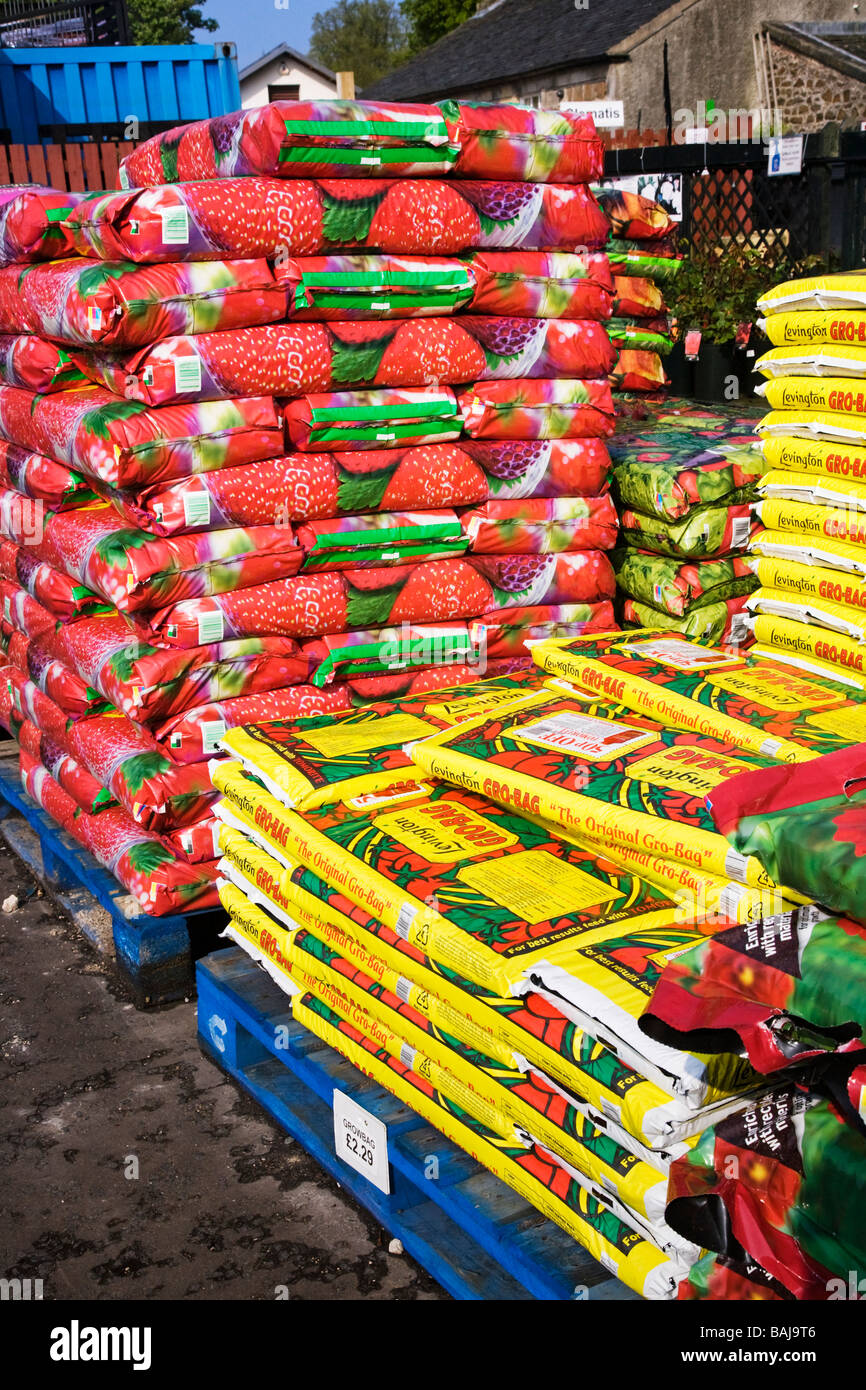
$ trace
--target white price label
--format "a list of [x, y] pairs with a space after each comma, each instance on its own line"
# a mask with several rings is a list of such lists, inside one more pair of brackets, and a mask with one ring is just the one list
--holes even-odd
[[224, 621], [222, 612], [206, 612], [198, 615], [198, 645], [207, 645], [222, 642], [224, 635]]
[[335, 1089], [333, 1095], [334, 1132], [336, 1153], [347, 1164], [365, 1177], [385, 1194], [390, 1194], [390, 1177], [388, 1155], [387, 1126], [342, 1092]]
[[202, 750], [207, 755], [212, 755], [218, 751], [219, 742], [226, 733], [227, 725], [222, 719], [201, 722]]

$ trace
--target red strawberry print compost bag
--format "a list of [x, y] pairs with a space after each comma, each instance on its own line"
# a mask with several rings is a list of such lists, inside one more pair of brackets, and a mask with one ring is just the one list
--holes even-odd
[[162, 837], [167, 845], [179, 856], [191, 864], [197, 864], [217, 859], [219, 855], [218, 838], [220, 823], [212, 814], [192, 825], [164, 832]]
[[604, 165], [604, 148], [591, 117], [565, 112], [526, 107], [510, 104], [472, 103], [450, 100], [436, 103], [447, 119], [458, 149], [454, 172], [462, 178], [491, 178], [583, 184], [602, 176]]
[[18, 585], [2, 580], [0, 584], [0, 633], [7, 637], [13, 630], [32, 638], [38, 638], [54, 630], [58, 620], [46, 609]]
[[[599, 439], [566, 441], [469, 441], [406, 448], [339, 453], [301, 453], [194, 476], [145, 489], [106, 490], [105, 495], [129, 523], [164, 536], [194, 530], [306, 521], [376, 509], [433, 508], [478, 504], [492, 498], [599, 496], [604, 492], [609, 465], [607, 446]], [[0, 479], [2, 483], [3, 446], [0, 442]]]
[[126, 347], [142, 346], [172, 334], [201, 332], [279, 321], [286, 315], [287, 289], [277, 283], [267, 261], [260, 259], [143, 267], [127, 261], [107, 263], [75, 257], [20, 269], [12, 267], [0, 271], [0, 331], [11, 333], [23, 329], [64, 344], [99, 344]]
[[453, 259], [372, 255], [334, 254], [320, 257], [296, 257], [275, 262], [274, 279], [285, 288], [287, 296], [287, 317], [292, 320], [317, 321], [393, 318], [449, 314], [469, 305], [473, 298], [474, 277], [470, 268]]
[[119, 399], [116, 395], [92, 386], [46, 396], [0, 385], [0, 436], [113, 486], [152, 482], [276, 456], [284, 452], [283, 423], [272, 399], [266, 397], [178, 406], [155, 412], [140, 403]]
[[460, 522], [473, 554], [541, 554], [551, 552], [586, 550], [609, 550], [615, 545], [618, 533], [617, 514], [610, 494], [595, 498], [541, 499], [489, 501], [476, 508], [461, 512]]
[[64, 791], [68, 793], [80, 809], [88, 814], [95, 814], [101, 810], [116, 805], [116, 799], [110, 790], [98, 781], [58, 742], [42, 732], [30, 720], [25, 720], [15, 732], [21, 749], [37, 762], [41, 763]]
[[607, 320], [613, 310], [613, 281], [605, 254], [549, 251], [512, 251], [490, 250], [465, 253], [462, 259], [474, 279], [474, 290], [470, 307], [476, 313], [534, 318], [555, 318]]
[[116, 798], [137, 823], [157, 832], [194, 823], [204, 815], [216, 797], [206, 761], [178, 766], [143, 728], [120, 714], [112, 713], [81, 721], [70, 730], [69, 740], [74, 755]]
[[240, 178], [148, 188], [142, 191], [90, 195], [69, 219], [68, 230], [79, 253], [104, 259], [144, 262], [300, 256], [355, 249], [397, 254], [452, 255], [471, 249], [519, 247], [523, 250], [601, 250], [609, 235], [609, 223], [587, 187], [479, 180], [447, 182], [433, 179], [320, 180], [295, 179], [289, 184], [271, 178]]
[[62, 348], [46, 341], [31, 332], [19, 334], [0, 332], [0, 383], [22, 388], [38, 393], [66, 390], [77, 385], [85, 385], [87, 379]]
[[[0, 531], [37, 559], [67, 572], [75, 581], [101, 596], [121, 612], [157, 607], [185, 598], [296, 573], [303, 559], [290, 527], [276, 526], [225, 530], [166, 539], [127, 527], [111, 506], [100, 503], [61, 513], [35, 511], [41, 505], [8, 490], [0, 490]], [[42, 528], [38, 543], [27, 543], [37, 524]]]
[[0, 578], [24, 590], [57, 619], [67, 621], [76, 617], [106, 612], [110, 607], [105, 600], [66, 574], [35, 558], [29, 545], [21, 546], [0, 537]]
[[73, 360], [92, 380], [119, 394], [156, 406], [177, 402], [263, 394], [283, 396], [325, 392], [338, 387], [423, 387], [432, 381], [450, 383], [517, 377], [601, 377], [615, 365], [616, 353], [603, 326], [595, 321], [462, 316], [449, 318], [410, 319], [380, 323], [279, 324], [167, 338], [130, 356], [76, 352]]
[[744, 1252], [737, 1258], [721, 1256], [708, 1252], [690, 1268], [688, 1275], [678, 1286], [677, 1299], [681, 1301], [793, 1301], [793, 1295]]
[[[338, 688], [345, 688], [350, 694], [353, 706], [389, 699], [401, 698], [430, 691], [477, 683], [479, 676], [478, 663], [426, 668], [376, 676], [352, 678]], [[485, 679], [521, 676], [531, 671], [531, 663], [524, 657], [489, 661], [485, 673]]]
[[284, 411], [286, 433], [289, 441], [296, 450], [313, 452], [325, 448], [347, 451], [389, 448], [454, 440], [463, 432], [455, 394], [447, 388], [432, 390], [403, 390], [394, 388], [365, 392], [332, 392], [308, 394], [288, 403]]
[[82, 198], [83, 194], [33, 185], [9, 185], [0, 187], [0, 266], [54, 259], [67, 253], [71, 248], [71, 240], [63, 221]]
[[84, 619], [71, 626], [59, 626], [50, 637], [43, 640], [49, 653], [76, 670], [83, 680], [119, 710], [139, 722], [165, 720], [177, 712], [205, 702], [277, 689], [306, 680], [310, 666], [295, 642], [282, 637], [267, 639], [257, 637], [204, 645], [191, 641], [183, 652], [155, 645], [141, 638], [119, 615], [91, 620]]
[[428, 105], [321, 99], [307, 102], [277, 100], [270, 104], [180, 126], [149, 138], [121, 160], [118, 179], [124, 189], [200, 178], [211, 179], [257, 174], [290, 177], [343, 172], [358, 176], [432, 174], [449, 173], [456, 157], [455, 130], [436, 106]]
[[195, 763], [214, 756], [218, 749], [219, 741], [230, 727], [279, 719], [330, 715], [352, 708], [352, 700], [346, 686], [323, 689], [307, 684], [299, 684], [282, 689], [204, 704], [180, 711], [150, 730], [154, 738], [168, 749], [174, 763]]
[[0, 439], [0, 487], [13, 489], [35, 500], [43, 501], [51, 510], [64, 510], [96, 499], [91, 482], [67, 467], [19, 445]]
[[28, 794], [130, 892], [145, 913], [156, 916], [198, 908], [217, 906], [219, 900], [215, 885], [217, 871], [215, 860], [192, 866], [158, 836], [141, 827], [121, 808], [108, 808], [95, 817], [83, 814], [72, 799], [54, 780], [43, 766], [22, 750], [19, 757], [22, 782]]
[[348, 570], [300, 576], [230, 593], [179, 603], [147, 618], [153, 637], [172, 646], [189, 647], [204, 640], [221, 641], [254, 633], [306, 637], [399, 623], [432, 623], [479, 617], [495, 609], [550, 604], [592, 603], [614, 597], [615, 581], [608, 557], [598, 550], [553, 556], [510, 556], [444, 560], [392, 567]]
[[519, 381], [479, 382], [459, 394], [458, 401], [466, 433], [473, 439], [517, 440], [602, 438], [613, 433], [615, 423], [613, 402], [607, 382], [600, 380], [542, 380], [524, 379]]

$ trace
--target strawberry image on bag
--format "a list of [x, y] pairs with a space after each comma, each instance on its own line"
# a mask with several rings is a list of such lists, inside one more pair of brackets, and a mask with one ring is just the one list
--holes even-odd
[[167, 262], [304, 256], [355, 249], [402, 255], [453, 255], [475, 248], [573, 251], [577, 249], [602, 250], [610, 227], [592, 194], [582, 185], [567, 186], [492, 180], [443, 181], [431, 178], [322, 179], [294, 178], [290, 184], [268, 177], [244, 177], [210, 181], [186, 181], [174, 185], [159, 177], [158, 185], [141, 191], [90, 194], [65, 224], [79, 254], [111, 261]]
[[616, 511], [609, 493], [596, 498], [508, 501], [493, 500], [461, 513], [460, 522], [473, 554], [538, 554], [583, 550], [609, 550], [615, 545], [619, 529]]
[[313, 452], [331, 448], [341, 451], [368, 451], [457, 440], [463, 429], [455, 395], [449, 388], [420, 390], [390, 388], [373, 391], [322, 392], [303, 395], [285, 405], [285, 422], [287, 437], [294, 449]]
[[95, 384], [150, 406], [261, 395], [290, 396], [356, 387], [419, 388], [431, 381], [460, 383], [484, 379], [552, 377], [599, 378], [612, 368], [616, 355], [604, 328], [595, 321], [463, 316], [449, 318], [403, 319], [392, 322], [360, 322], [275, 324], [169, 337], [132, 355], [74, 352], [74, 362]]
[[170, 716], [150, 729], [153, 738], [168, 750], [174, 764], [197, 763], [214, 756], [219, 750], [220, 742], [228, 730], [248, 724], [326, 716], [331, 717], [352, 708], [352, 700], [346, 685], [323, 690], [308, 684], [298, 684], [284, 688], [195, 705]]
[[615, 423], [613, 401], [608, 383], [602, 380], [524, 379], [519, 381], [478, 382], [458, 394], [458, 401], [465, 432], [474, 440], [551, 440], [603, 438], [613, 433]]
[[[515, 442], [463, 441], [359, 452], [289, 455], [235, 468], [227, 468], [143, 489], [105, 490], [105, 496], [129, 523], [162, 536], [204, 529], [302, 522], [367, 511], [471, 505], [487, 501], [545, 497], [597, 497], [604, 493], [609, 460], [603, 440]], [[0, 443], [0, 483], [3, 478], [3, 447]], [[9, 485], [26, 492], [19, 482], [10, 479]]]
[[28, 720], [24, 720], [14, 732], [21, 749], [35, 761], [41, 763], [61, 788], [70, 796], [81, 810], [90, 815], [117, 804], [114, 794], [91, 774], [89, 770], [73, 757], [66, 747], [41, 731]]
[[71, 250], [71, 238], [64, 221], [85, 194], [34, 185], [29, 186], [11, 185], [0, 187], [0, 267], [12, 264], [19, 265], [42, 260], [52, 260], [65, 255]]
[[28, 546], [21, 546], [0, 537], [0, 577], [6, 582], [23, 590], [59, 621], [78, 617], [110, 612], [112, 608], [105, 599], [48, 564], [35, 558]]
[[613, 308], [613, 283], [607, 258], [603, 253], [578, 253], [547, 251], [496, 251], [465, 252], [461, 259], [471, 273], [474, 284], [470, 308], [476, 313], [537, 318], [551, 318], [608, 320]]

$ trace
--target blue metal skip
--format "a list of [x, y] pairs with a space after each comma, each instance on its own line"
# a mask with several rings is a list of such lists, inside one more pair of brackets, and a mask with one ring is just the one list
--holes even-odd
[[143, 122], [184, 122], [237, 110], [242, 105], [233, 43], [152, 46], [0, 49], [0, 128], [8, 130], [11, 144], [37, 144], [48, 128], [66, 124], [79, 127], [128, 122], [131, 117]]

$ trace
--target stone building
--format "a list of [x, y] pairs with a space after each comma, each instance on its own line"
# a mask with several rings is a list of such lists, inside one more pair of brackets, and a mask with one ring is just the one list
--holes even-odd
[[367, 89], [363, 95], [394, 100], [425, 100], [454, 96], [478, 100], [510, 100], [556, 108], [562, 101], [622, 99], [626, 128], [674, 130], [676, 113], [691, 112], [698, 127], [707, 109], [736, 114], [771, 108], [785, 129], [815, 130], [831, 119], [850, 123], [866, 118], [866, 22], [859, 19], [860, 0], [682, 0], [479, 0], [478, 13], [438, 42]]

